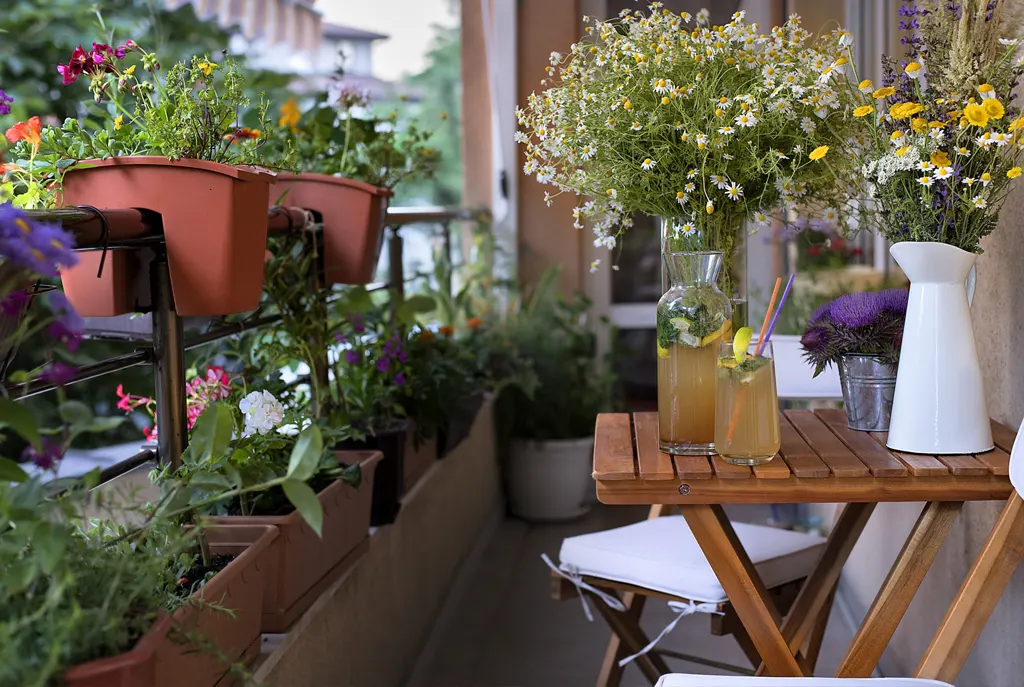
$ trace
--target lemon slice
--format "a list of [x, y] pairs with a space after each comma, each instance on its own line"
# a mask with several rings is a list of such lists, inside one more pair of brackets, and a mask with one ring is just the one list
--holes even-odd
[[665, 359], [669, 357], [669, 350], [658, 345], [657, 348], [657, 352], [658, 358]]
[[699, 346], [702, 348], [718, 340], [724, 336], [727, 336], [731, 330], [732, 324], [731, 320], [726, 320], [718, 330], [700, 339]]
[[747, 356], [747, 352], [753, 333], [751, 328], [747, 327], [742, 327], [736, 333], [733, 342], [734, 357], [738, 363], [742, 364], [745, 360]]

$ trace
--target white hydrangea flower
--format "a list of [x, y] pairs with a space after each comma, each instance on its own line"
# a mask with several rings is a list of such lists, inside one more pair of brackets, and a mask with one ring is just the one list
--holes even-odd
[[247, 437], [257, 433], [264, 435], [282, 424], [284, 417], [284, 408], [274, 395], [265, 390], [252, 392], [239, 401], [239, 409], [243, 412], [245, 423], [242, 436]]

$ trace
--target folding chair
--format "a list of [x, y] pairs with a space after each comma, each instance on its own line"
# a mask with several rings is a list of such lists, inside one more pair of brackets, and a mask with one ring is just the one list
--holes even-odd
[[947, 612], [915, 672], [915, 678], [875, 679], [726, 677], [675, 674], [662, 676], [656, 687], [749, 687], [760, 685], [770, 687], [951, 687], [950, 683], [955, 680], [1024, 554], [1024, 501], [1019, 495], [1024, 489], [1024, 430], [1016, 437], [1010, 457], [1009, 476], [1014, 489], [967, 576]]

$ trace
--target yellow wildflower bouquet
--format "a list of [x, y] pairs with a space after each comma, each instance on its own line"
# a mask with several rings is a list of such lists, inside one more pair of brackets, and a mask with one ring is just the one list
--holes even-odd
[[861, 182], [849, 139], [857, 127], [852, 115], [856, 89], [849, 85], [851, 35], [838, 30], [816, 39], [794, 17], [765, 35], [739, 11], [726, 26], [708, 26], [708, 12], [672, 14], [655, 1], [647, 14], [623, 9], [618, 18], [586, 27], [586, 37], [572, 46], [568, 57], [552, 53], [544, 92], [532, 94], [526, 107], [516, 111], [521, 129], [515, 137], [526, 147], [525, 173], [556, 189], [547, 199], [570, 191], [583, 199], [574, 210], [577, 229], [588, 219], [593, 225], [596, 245], [614, 248], [618, 237], [630, 226], [630, 215], [639, 212], [672, 220], [667, 250], [729, 250], [745, 219], [766, 226], [772, 215], [795, 209], [842, 229], [848, 217], [848, 197]]
[[1005, 0], [963, 0], [959, 3], [929, 0], [902, 5], [900, 28], [906, 32], [907, 58], [900, 64], [886, 56], [884, 84], [878, 89], [866, 80], [859, 87], [861, 104], [853, 113], [865, 116], [871, 142], [864, 153], [863, 174], [871, 184], [870, 193], [875, 202], [879, 230], [891, 241], [931, 241], [947, 243], [970, 252], [981, 252], [980, 239], [993, 231], [1012, 180], [1021, 175], [1020, 159], [1024, 124], [1018, 108], [1010, 106], [1011, 93], [1024, 70], [1016, 56], [1021, 40]]

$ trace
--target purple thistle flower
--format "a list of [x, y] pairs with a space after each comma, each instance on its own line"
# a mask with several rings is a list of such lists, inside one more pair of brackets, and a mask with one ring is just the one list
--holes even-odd
[[8, 317], [19, 317], [23, 311], [28, 302], [30, 297], [27, 291], [19, 290], [14, 290], [0, 301], [0, 313]]
[[64, 452], [61, 442], [51, 437], [43, 437], [41, 449], [37, 449], [31, 445], [25, 448], [21, 455], [22, 462], [31, 462], [43, 470], [55, 470], [58, 463], [63, 458]]
[[824, 354], [829, 342], [829, 337], [827, 329], [821, 326], [810, 326], [800, 338], [803, 349], [813, 356], [818, 357]]
[[405, 374], [400, 372], [395, 375], [394, 380], [394, 384], [397, 386], [403, 386], [406, 382]]
[[71, 381], [77, 373], [77, 368], [59, 361], [55, 361], [50, 363], [47, 367], [43, 369], [37, 378], [41, 381], [53, 384], [59, 387], [64, 387]]
[[381, 357], [376, 364], [376, 369], [381, 372], [387, 372], [390, 367], [391, 358], [385, 357]]
[[877, 295], [878, 307], [879, 311], [885, 312], [889, 312], [900, 315], [905, 315], [908, 306], [909, 292], [903, 289], [889, 289], [881, 291]]
[[809, 319], [808, 324], [813, 325], [825, 321], [830, 321], [831, 315], [831, 307], [832, 303], [828, 302], [820, 306], [814, 311]]
[[10, 105], [14, 102], [14, 98], [7, 95], [3, 89], [0, 89], [0, 115], [8, 115], [11, 111]]
[[362, 355], [360, 351], [353, 349], [351, 349], [345, 352], [345, 360], [347, 364], [352, 365], [358, 364], [362, 359]]
[[856, 328], [868, 325], [877, 318], [879, 310], [874, 298], [875, 294], [858, 292], [845, 294], [833, 301], [830, 311], [832, 321], [837, 325], [849, 328]]

